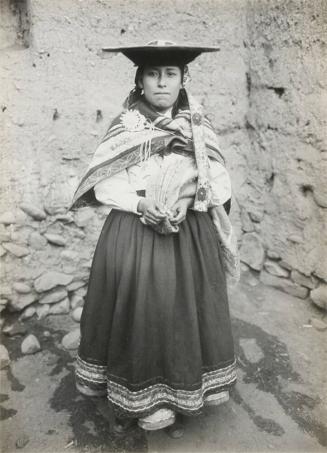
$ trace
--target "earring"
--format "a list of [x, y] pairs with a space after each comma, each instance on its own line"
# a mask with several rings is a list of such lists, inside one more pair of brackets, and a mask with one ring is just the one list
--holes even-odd
[[183, 79], [182, 83], [183, 87], [188, 83], [191, 79], [190, 73], [187, 64], [184, 68]]
[[144, 89], [142, 87], [141, 91], [141, 95], [145, 94], [144, 93]]

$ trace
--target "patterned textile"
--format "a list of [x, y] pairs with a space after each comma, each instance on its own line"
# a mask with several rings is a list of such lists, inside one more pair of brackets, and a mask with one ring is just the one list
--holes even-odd
[[161, 404], [169, 405], [173, 407], [178, 407], [179, 411], [187, 413], [199, 411], [203, 406], [203, 397], [212, 391], [216, 392], [218, 387], [220, 392], [234, 384], [236, 380], [236, 361], [222, 368], [212, 370], [203, 373], [201, 386], [193, 390], [185, 390], [172, 388], [171, 386], [161, 383], [150, 385], [143, 389], [136, 391], [131, 390], [127, 387], [111, 380], [108, 374], [106, 366], [101, 366], [91, 365], [77, 356], [76, 370], [77, 386], [83, 393], [86, 388], [90, 396], [102, 396], [107, 395], [108, 400], [116, 406], [120, 407], [125, 413], [130, 413], [134, 416], [138, 413], [147, 413], [153, 408]]
[[[167, 161], [163, 162], [159, 170], [152, 175], [149, 180], [146, 189], [147, 196], [154, 199], [162, 205], [165, 212], [169, 213], [177, 201], [182, 199], [187, 200], [190, 204], [198, 196], [198, 192], [208, 187], [205, 177], [199, 184], [198, 179], [198, 170], [195, 160], [191, 158], [171, 162]], [[228, 216], [223, 206], [211, 206], [205, 197], [201, 200], [197, 200], [199, 212], [204, 209], [209, 212], [217, 232], [217, 236], [222, 248], [224, 260], [224, 266], [229, 284], [233, 285], [238, 282], [240, 275], [240, 266], [237, 240]], [[162, 234], [170, 234], [179, 232], [179, 226], [170, 224], [169, 215], [165, 220], [152, 227], [158, 232]]]
[[190, 415], [198, 414], [210, 394], [218, 394], [231, 388], [236, 383], [236, 366], [228, 303], [228, 297], [221, 245], [217, 242], [216, 231], [209, 213], [189, 210], [178, 234], [162, 235], [142, 223], [134, 213], [112, 210], [104, 223], [94, 255], [86, 298], [81, 319], [81, 337], [75, 371], [77, 389], [84, 394], [91, 396], [107, 396], [119, 416], [143, 417], [162, 407]]
[[[225, 269], [228, 277], [229, 283], [234, 284], [238, 282], [240, 275], [240, 266], [237, 241], [231, 224], [223, 206], [211, 206], [211, 189], [208, 174], [209, 164], [208, 157], [215, 159], [224, 165], [224, 159], [220, 151], [217, 138], [209, 121], [204, 117], [201, 105], [191, 96], [187, 94], [188, 105], [181, 108], [173, 119], [164, 116], [153, 110], [151, 106], [141, 99], [128, 110], [124, 112], [115, 119], [95, 153], [89, 168], [80, 183], [74, 196], [72, 206], [78, 206], [91, 199], [94, 203], [93, 187], [102, 180], [157, 153], [168, 152], [173, 152], [191, 156], [196, 165], [196, 172], [191, 176], [188, 187], [175, 186], [173, 181], [178, 181], [175, 168], [169, 169], [164, 173], [153, 178], [150, 186], [147, 190], [147, 195], [161, 201], [165, 192], [167, 212], [180, 197], [185, 197], [185, 192], [194, 198], [193, 209], [197, 211], [205, 211], [209, 209], [217, 230], [218, 238], [223, 248]], [[160, 226], [156, 228], [158, 232], [165, 234], [177, 232], [178, 228], [172, 226], [166, 219]], [[169, 188], [165, 188], [165, 181], [169, 181]], [[196, 186], [193, 194], [194, 182], [196, 180]]]
[[[195, 156], [201, 175], [201, 188], [205, 177], [203, 167], [208, 156], [224, 164], [224, 159], [220, 151], [217, 138], [210, 123], [205, 117], [201, 117], [202, 133], [201, 140], [202, 146], [206, 149], [201, 148], [201, 153], [198, 157], [193, 138], [192, 125], [198, 122], [200, 107], [196, 101], [189, 96], [189, 106], [184, 106], [178, 112], [174, 119], [170, 119], [154, 111], [151, 106], [141, 99], [134, 104], [129, 110], [123, 112], [114, 120], [99, 146], [96, 150], [92, 160], [75, 193], [71, 207], [76, 207], [89, 203], [95, 203], [95, 198], [92, 189], [98, 182], [143, 160], [156, 153], [177, 152]], [[192, 124], [190, 108], [197, 111]]]

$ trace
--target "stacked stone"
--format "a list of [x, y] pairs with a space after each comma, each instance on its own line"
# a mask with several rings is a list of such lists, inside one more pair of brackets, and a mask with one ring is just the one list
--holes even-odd
[[[1, 256], [4, 262], [2, 280], [4, 284], [0, 301], [0, 311], [7, 310], [20, 313], [21, 320], [35, 316], [39, 319], [55, 314], [72, 314], [74, 320], [78, 322], [81, 315], [91, 262], [91, 255], [103, 221], [103, 211], [83, 208], [74, 213], [41, 208], [24, 202], [15, 213], [4, 213], [0, 219]], [[311, 300], [321, 308], [327, 309], [327, 283], [313, 275], [305, 275], [298, 270], [293, 268], [274, 251], [265, 248], [263, 241], [255, 229], [254, 218], [257, 222], [259, 217], [243, 212], [241, 216], [243, 234], [240, 252], [242, 262], [251, 269], [260, 273], [260, 279], [264, 284], [272, 286], [300, 298], [306, 298], [310, 295]]]
[[[321, 309], [327, 310], [327, 285], [325, 281], [312, 274], [306, 275], [296, 269], [292, 269], [289, 263], [282, 259], [277, 253], [265, 248], [263, 241], [256, 231], [249, 232], [245, 229], [240, 249], [241, 261], [246, 265], [242, 267], [245, 272], [249, 268], [259, 274], [260, 280], [263, 284], [271, 286], [299, 298], [305, 299], [308, 297]], [[248, 229], [249, 221], [249, 217], [247, 217], [246, 224], [242, 226]]]
[[88, 280], [92, 253], [103, 222], [103, 211], [89, 208], [83, 208], [74, 213], [41, 208], [31, 204], [23, 203], [15, 213], [4, 213], [0, 218], [1, 257], [3, 262], [1, 279], [3, 283], [0, 304], [1, 312], [20, 312], [20, 319], [24, 320], [36, 316], [39, 320], [49, 315], [70, 313], [75, 321], [79, 322]]

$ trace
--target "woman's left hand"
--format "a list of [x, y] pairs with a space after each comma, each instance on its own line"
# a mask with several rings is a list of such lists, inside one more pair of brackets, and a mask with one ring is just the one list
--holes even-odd
[[189, 203], [185, 200], [180, 200], [172, 207], [173, 216], [169, 219], [172, 225], [177, 225], [184, 221], [186, 217], [188, 207]]

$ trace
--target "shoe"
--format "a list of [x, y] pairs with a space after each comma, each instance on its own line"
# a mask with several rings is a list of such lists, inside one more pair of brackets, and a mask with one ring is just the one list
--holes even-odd
[[142, 429], [152, 431], [150, 430], [155, 430], [162, 429], [174, 424], [175, 420], [175, 414], [172, 410], [163, 408], [158, 410], [152, 414], [146, 417], [141, 418], [138, 420], [138, 424]]
[[223, 391], [223, 392], [212, 394], [204, 397], [204, 402], [205, 406], [216, 406], [226, 402], [229, 400], [229, 391]]

